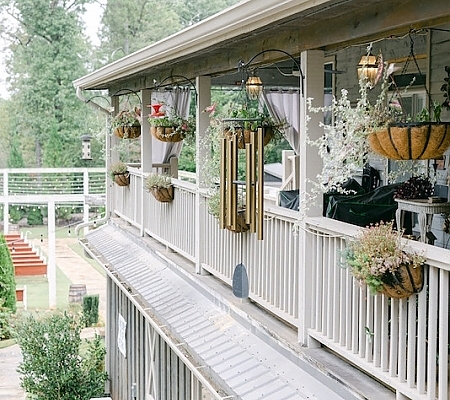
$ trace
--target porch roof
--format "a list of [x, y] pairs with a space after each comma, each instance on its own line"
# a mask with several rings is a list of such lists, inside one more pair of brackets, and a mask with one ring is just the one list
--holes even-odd
[[[106, 225], [93, 231], [86, 236], [88, 249], [98, 256], [111, 276], [120, 282], [121, 290], [141, 304], [143, 312], [147, 313], [149, 318], [158, 323], [158, 328], [164, 329], [173, 342], [168, 345], [180, 348], [189, 353], [195, 363], [209, 368], [203, 368], [207, 376], [214, 376], [216, 382], [223, 382], [228, 392], [242, 399], [291, 399], [344, 399], [302, 368], [301, 361], [290, 361], [259, 335], [243, 327], [225, 310], [218, 306], [210, 292], [198, 290], [192, 278], [188, 279], [183, 271], [166, 262], [127, 236], [112, 225]], [[347, 399], [354, 397], [346, 393]]]
[[[418, 2], [414, 0], [397, 0], [389, 2], [389, 8], [383, 0], [300, 0], [246, 0], [190, 27], [118, 60], [74, 81], [75, 88], [88, 90], [97, 89], [107, 89], [112, 93], [123, 88], [137, 90], [154, 87], [154, 80], [159, 82], [169, 76], [183, 75], [191, 79], [203, 75], [210, 75], [222, 82], [219, 78], [232, 72], [229, 82], [236, 80], [237, 64], [240, 59], [247, 61], [258, 52], [273, 48], [278, 48], [297, 56], [304, 50], [315, 49], [331, 49], [357, 43], [368, 42], [390, 34], [407, 33], [410, 28], [420, 28], [432, 26], [450, 21], [450, 8], [447, 0], [435, 0], [431, 2]], [[283, 59], [283, 54], [271, 53], [264, 54], [255, 61], [255, 65], [262, 65]]]

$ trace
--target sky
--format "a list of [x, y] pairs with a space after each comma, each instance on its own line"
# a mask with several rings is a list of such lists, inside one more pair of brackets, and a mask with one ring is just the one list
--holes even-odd
[[[102, 0], [94, 3], [86, 5], [86, 12], [84, 15], [85, 33], [91, 39], [92, 44], [97, 45], [99, 44], [99, 40], [97, 34], [99, 28], [102, 15], [102, 8], [99, 3], [105, 4], [106, 0]], [[0, 55], [0, 97], [5, 99], [9, 97], [6, 87], [6, 73], [4, 61], [4, 54], [3, 51]], [[5, 44], [4, 40], [0, 36], [0, 49], [4, 48]]]

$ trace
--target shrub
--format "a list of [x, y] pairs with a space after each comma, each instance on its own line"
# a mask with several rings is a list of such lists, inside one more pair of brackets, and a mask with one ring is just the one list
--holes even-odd
[[14, 274], [14, 268], [11, 257], [10, 253], [5, 240], [4, 235], [0, 235], [0, 298], [4, 301], [0, 305], [8, 309], [12, 312], [16, 312], [16, 301], [15, 292], [16, 288]]
[[99, 317], [99, 295], [85, 295], [83, 298], [83, 314], [85, 322], [85, 326], [91, 326], [98, 323]]
[[[34, 315], [28, 315], [18, 323], [15, 335], [23, 356], [23, 361], [19, 364], [18, 371], [21, 375], [21, 385], [35, 400], [84, 400], [93, 397], [101, 397], [104, 393], [104, 385], [108, 375], [104, 371], [105, 349], [98, 334], [93, 340], [82, 340], [80, 336], [83, 323], [82, 319], [67, 313], [61, 314]], [[88, 345], [84, 355], [80, 355], [80, 346], [84, 341]]]

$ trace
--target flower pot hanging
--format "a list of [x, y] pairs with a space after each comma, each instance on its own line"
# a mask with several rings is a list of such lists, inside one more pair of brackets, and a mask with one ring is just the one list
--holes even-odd
[[369, 142], [371, 147], [374, 152], [391, 159], [398, 160], [421, 160], [441, 158], [443, 154], [450, 145], [450, 123], [445, 123], [422, 122], [424, 123], [406, 123], [391, 125], [373, 132], [369, 136]]
[[141, 127], [140, 125], [130, 126], [125, 126], [121, 125], [123, 126], [117, 126], [114, 130], [114, 134], [118, 137], [124, 139], [134, 139], [140, 137], [141, 133]]
[[170, 186], [166, 188], [158, 188], [154, 187], [149, 189], [149, 190], [155, 198], [157, 200], [160, 202], [172, 202], [174, 198], [174, 189], [172, 184], [171, 186]]
[[151, 126], [150, 128], [150, 132], [152, 136], [161, 141], [166, 142], [179, 142], [183, 140], [183, 136], [181, 131], [179, 131], [176, 127], [156, 126]]
[[114, 180], [117, 185], [122, 186], [128, 186], [129, 184], [129, 174], [128, 172], [126, 173], [120, 173], [114, 174]]
[[412, 264], [402, 264], [397, 270], [392, 273], [387, 273], [382, 277], [383, 287], [382, 293], [389, 297], [399, 299], [408, 297], [415, 293], [417, 293], [421, 291], [423, 287], [423, 266], [414, 267]]
[[[224, 135], [228, 137], [234, 135], [232, 134], [237, 134], [238, 146], [239, 149], [245, 149], [246, 144], [251, 142], [251, 136], [253, 131], [249, 129], [245, 129], [238, 127], [240, 128], [232, 128], [234, 129], [226, 128], [224, 130]], [[269, 142], [270, 142], [274, 135], [272, 128], [266, 128], [264, 135], [264, 139], [263, 143], [265, 147]]]

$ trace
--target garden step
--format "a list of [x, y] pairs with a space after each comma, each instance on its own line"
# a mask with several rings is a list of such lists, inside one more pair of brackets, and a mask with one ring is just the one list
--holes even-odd
[[4, 236], [10, 252], [15, 271], [15, 276], [22, 276], [47, 275], [47, 266], [33, 248], [21, 238], [20, 234], [8, 234]]

